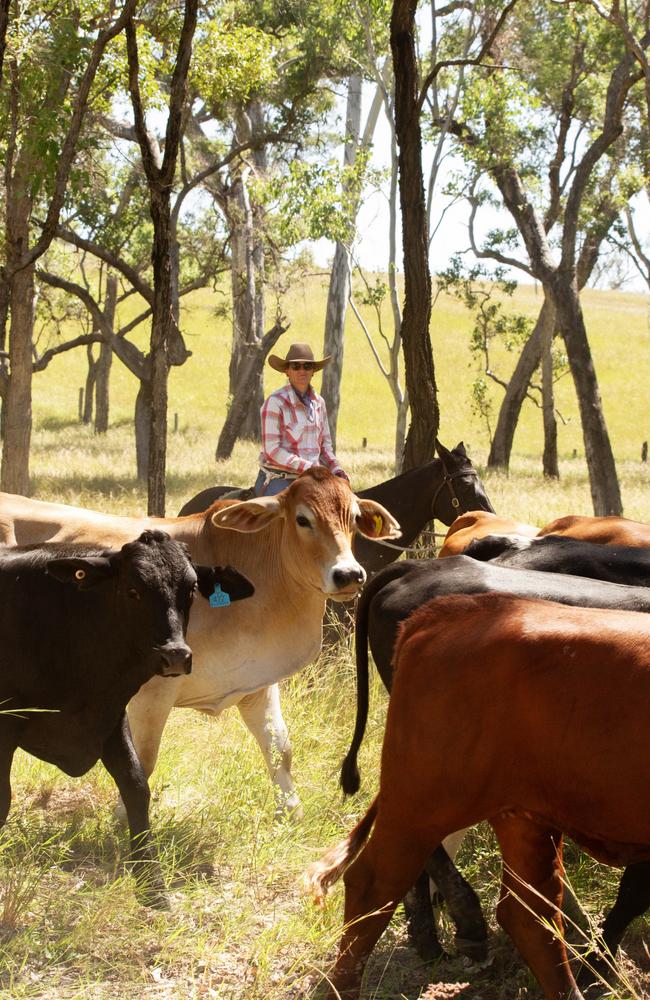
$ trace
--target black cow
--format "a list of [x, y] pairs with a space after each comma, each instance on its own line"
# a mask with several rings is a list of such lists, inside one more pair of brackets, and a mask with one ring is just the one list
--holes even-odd
[[512, 568], [561, 573], [636, 586], [650, 586], [650, 549], [641, 547], [605, 546], [598, 543], [578, 540], [569, 537], [550, 535], [532, 538], [493, 535], [472, 541], [465, 551], [466, 555], [478, 560]]
[[[384, 569], [369, 582], [359, 598], [356, 621], [357, 715], [352, 743], [342, 767], [341, 783], [346, 794], [353, 794], [359, 787], [357, 755], [364, 734], [368, 710], [368, 644], [385, 687], [390, 691], [392, 680], [392, 658], [395, 639], [400, 623], [419, 607], [437, 596], [494, 592], [548, 600], [570, 605], [650, 612], [650, 592], [644, 587], [634, 587], [587, 578], [517, 569], [473, 560], [464, 554], [441, 560], [404, 560]], [[459, 949], [474, 957], [480, 956], [485, 940], [486, 930], [477, 896], [456, 870], [443, 848], [439, 847], [428, 863], [427, 870], [444, 895], [458, 929], [456, 939]], [[643, 862], [629, 866], [624, 872], [616, 902], [603, 926], [603, 938], [609, 950], [615, 952], [629, 923], [650, 906], [650, 864]], [[410, 937], [423, 958], [441, 953], [429, 898], [428, 874], [423, 874], [405, 902]], [[587, 969], [581, 978], [589, 977]]]
[[[402, 535], [395, 540], [397, 545], [407, 547], [411, 545], [428, 522], [436, 518], [449, 526], [459, 514], [472, 510], [494, 511], [476, 470], [468, 457], [462, 442], [450, 451], [437, 442], [436, 447], [439, 457], [422, 466], [357, 493], [360, 498], [373, 500], [385, 506], [400, 524]], [[355, 555], [369, 575], [397, 559], [400, 550], [356, 537], [354, 547]], [[229, 492], [246, 493], [227, 486], [204, 489], [181, 508], [179, 516], [202, 512], [213, 502]]]
[[115, 552], [85, 546], [54, 544], [0, 550], [0, 568], [0, 824], [5, 822], [11, 802], [10, 767], [17, 747], [76, 776], [84, 775], [100, 758], [116, 783], [125, 805], [130, 829], [132, 856], [142, 900], [151, 903], [161, 901], [149, 831], [149, 787], [132, 744], [125, 707], [137, 690], [154, 675], [177, 676], [191, 671], [191, 651], [184, 639], [195, 589], [208, 598], [221, 583], [234, 601], [252, 595], [254, 587], [231, 567], [193, 567], [185, 547], [159, 531], [147, 531]]

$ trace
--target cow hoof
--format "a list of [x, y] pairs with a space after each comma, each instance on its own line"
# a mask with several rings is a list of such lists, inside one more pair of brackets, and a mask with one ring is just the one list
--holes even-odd
[[456, 949], [458, 953], [476, 963], [481, 963], [486, 961], [488, 957], [488, 944], [487, 939], [482, 939], [478, 941], [460, 937], [457, 934], [454, 939]]
[[609, 994], [616, 979], [615, 971], [605, 958], [593, 953], [584, 958], [584, 963], [576, 977], [577, 985], [582, 995], [589, 1000], [595, 1000], [599, 997]]
[[276, 822], [282, 822], [288, 819], [295, 821], [300, 821], [303, 817], [303, 808], [297, 793], [292, 793], [289, 795], [279, 800], [274, 814], [274, 818]]
[[436, 936], [428, 933], [415, 933], [413, 934], [409, 932], [408, 937], [410, 943], [422, 961], [428, 963], [439, 961], [449, 957], [440, 944]]
[[141, 886], [136, 891], [136, 896], [140, 904], [152, 909], [163, 910], [170, 910], [170, 903], [163, 886]]

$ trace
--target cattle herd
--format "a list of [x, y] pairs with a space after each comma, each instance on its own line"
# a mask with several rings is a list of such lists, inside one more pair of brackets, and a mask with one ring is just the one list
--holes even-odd
[[[301, 810], [291, 775], [291, 746], [279, 703], [278, 682], [312, 661], [320, 649], [325, 602], [358, 600], [356, 615], [357, 719], [340, 778], [346, 795], [359, 789], [358, 755], [368, 715], [369, 651], [390, 695], [377, 795], [356, 828], [308, 871], [307, 880], [318, 902], [341, 875], [345, 882], [345, 928], [330, 981], [330, 998], [357, 999], [366, 961], [399, 901], [404, 899], [411, 941], [425, 960], [441, 954], [431, 902], [431, 879], [449, 906], [459, 951], [477, 959], [487, 954], [487, 929], [478, 897], [453, 864], [464, 830], [484, 819], [494, 828], [504, 862], [497, 916], [549, 998], [578, 1000], [608, 973], [625, 928], [650, 905], [650, 745], [647, 735], [650, 675], [650, 525], [619, 518], [564, 517], [540, 530], [496, 515], [461, 443], [420, 468], [355, 495], [346, 482], [319, 468], [308, 470], [278, 497], [224, 500], [222, 488], [202, 492], [175, 518], [126, 518], [0, 493], [0, 700], [0, 823], [10, 808], [10, 766], [16, 747], [79, 776], [101, 759], [119, 789], [129, 823], [137, 891], [145, 904], [165, 900], [149, 833], [149, 776], [154, 769], [164, 725], [174, 705], [215, 715], [235, 704], [259, 746], [275, 787], [278, 813]], [[598, 946], [578, 967], [569, 963], [563, 936], [563, 837], [567, 835], [599, 861], [624, 868], [617, 897], [605, 920]], [[434, 516], [450, 527], [437, 559], [396, 559]]]

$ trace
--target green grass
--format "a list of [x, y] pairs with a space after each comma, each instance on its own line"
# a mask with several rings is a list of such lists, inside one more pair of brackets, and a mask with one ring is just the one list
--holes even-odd
[[[288, 1000], [312, 996], [333, 960], [341, 924], [342, 890], [338, 886], [322, 912], [303, 896], [299, 879], [306, 866], [353, 825], [374, 792], [386, 701], [381, 685], [373, 683], [369, 732], [361, 757], [363, 784], [359, 797], [344, 802], [337, 788], [338, 768], [352, 731], [354, 676], [350, 651], [343, 649], [283, 684], [283, 706], [294, 748], [294, 774], [305, 807], [302, 820], [275, 824], [273, 794], [259, 751], [234, 710], [216, 721], [183, 709], [172, 714], [153, 781], [152, 818], [170, 898], [169, 911], [147, 911], [134, 900], [132, 879], [124, 872], [128, 836], [113, 818], [114, 787], [100, 766], [78, 781], [19, 752], [12, 771], [13, 807], [0, 847], [0, 995], [7, 998], [204, 1000]], [[85, 361], [83, 353], [58, 361], [34, 381], [33, 495], [120, 513], [144, 512], [147, 498], [134, 477], [134, 450], [131, 423], [136, 385], [117, 361], [113, 368], [111, 430], [101, 439], [77, 422], [77, 388], [83, 384]], [[170, 426], [177, 412], [180, 429], [169, 438], [168, 512], [173, 513], [196, 491], [215, 482], [252, 483], [256, 468], [256, 446], [238, 444], [231, 460], [217, 467], [212, 456], [226, 406], [229, 331], [215, 310], [221, 298], [207, 292], [194, 295], [183, 319], [193, 357], [171, 377]], [[367, 996], [382, 1000], [453, 997], [511, 1000], [539, 995], [527, 970], [493, 920], [499, 879], [498, 855], [488, 828], [480, 827], [465, 842], [460, 863], [481, 895], [493, 934], [490, 964], [480, 970], [455, 960], [432, 969], [421, 965], [407, 946], [402, 918], [398, 914], [377, 948], [369, 966]], [[648, 302], [644, 296], [591, 292], [584, 295], [587, 318], [628, 515], [649, 521], [648, 467], [639, 462], [641, 444], [650, 429]], [[484, 477], [496, 510], [539, 525], [562, 513], [591, 511], [577, 410], [569, 377], [558, 386], [558, 403], [568, 423], [560, 427], [561, 482], [549, 484], [540, 477], [540, 414], [526, 404], [510, 475]], [[392, 475], [393, 406], [354, 320], [349, 321], [339, 434], [339, 454], [358, 489]], [[469, 408], [468, 317], [456, 302], [440, 300], [432, 324], [442, 416], [441, 437], [449, 446], [464, 438], [479, 467], [488, 453], [486, 433]], [[292, 291], [285, 311], [293, 324], [277, 350], [295, 339], [321, 344], [326, 289], [324, 277], [315, 277]], [[596, 920], [614, 895], [618, 874], [570, 850], [568, 868], [578, 894]], [[650, 996], [647, 922], [641, 921], [628, 933], [622, 966], [629, 980], [616, 996]], [[532, 287], [517, 292], [517, 306], [534, 314], [540, 299]], [[267, 390], [280, 384], [281, 377], [268, 370]], [[427, 993], [431, 980], [448, 984]]]

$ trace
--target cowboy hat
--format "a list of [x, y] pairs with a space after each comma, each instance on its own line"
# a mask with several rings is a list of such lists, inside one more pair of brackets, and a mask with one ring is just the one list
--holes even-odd
[[305, 343], [295, 343], [290, 345], [286, 356], [284, 359], [276, 355], [270, 355], [268, 359], [269, 365], [277, 371], [284, 373], [291, 362], [309, 362], [313, 364], [313, 371], [320, 371], [330, 360], [332, 356], [328, 356], [321, 360], [316, 361], [312, 350], [309, 344]]

